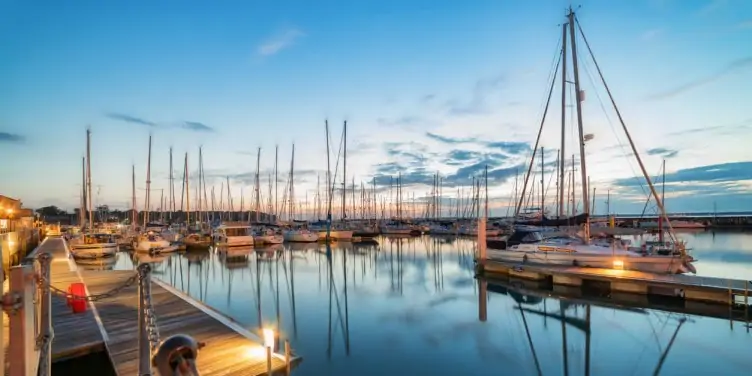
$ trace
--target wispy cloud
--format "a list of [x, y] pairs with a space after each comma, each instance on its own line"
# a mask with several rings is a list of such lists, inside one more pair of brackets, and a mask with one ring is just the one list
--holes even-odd
[[677, 156], [679, 151], [674, 149], [660, 148], [655, 148], [647, 150], [647, 154], [650, 155], [656, 156], [660, 156], [666, 159], [668, 159], [673, 158]]
[[398, 118], [378, 118], [377, 123], [382, 126], [392, 127], [396, 127], [409, 128], [419, 125], [428, 123], [424, 118], [416, 116], [403, 116]]
[[151, 127], [156, 127], [157, 123], [138, 117], [132, 115], [121, 113], [111, 112], [106, 114], [106, 118], [107, 117], [111, 119], [133, 124], [143, 125]]
[[488, 97], [500, 90], [505, 80], [504, 75], [496, 75], [498, 76], [482, 78], [476, 81], [469, 99], [464, 100], [456, 99], [451, 99], [444, 102], [444, 107], [448, 114], [457, 116], [486, 114], [490, 112], [488, 104]]
[[20, 135], [6, 132], [0, 132], [0, 142], [5, 143], [22, 143], [25, 141], [25, 137]]
[[[702, 182], [731, 182], [752, 179], [752, 161], [746, 161], [744, 162], [735, 162], [681, 169], [671, 173], [666, 173], [665, 178], [667, 183]], [[617, 179], [614, 183], [618, 186], [634, 186], [643, 184], [644, 178], [640, 176], [631, 178]]]
[[676, 132], [666, 134], [666, 136], [674, 136], [694, 134], [712, 134], [716, 136], [723, 135], [730, 135], [742, 133], [746, 133], [752, 130], [752, 119], [748, 119], [737, 124], [722, 125], [688, 129]]
[[709, 76], [698, 79], [664, 92], [652, 95], [648, 99], [654, 100], [671, 98], [679, 95], [691, 90], [710, 84], [731, 74], [752, 68], [752, 55], [732, 62], [724, 67], [724, 68]]
[[214, 128], [203, 123], [194, 121], [185, 121], [180, 124], [181, 128], [193, 131], [202, 132], [214, 132], [215, 130]]
[[258, 55], [263, 56], [272, 56], [293, 45], [297, 40], [305, 35], [305, 33], [298, 29], [293, 27], [285, 29], [261, 43], [258, 47], [257, 50]]
[[195, 121], [184, 121], [177, 123], [160, 123], [136, 116], [128, 114], [115, 112], [111, 112], [104, 115], [111, 119], [126, 123], [150, 127], [151, 128], [168, 128], [170, 127], [183, 129], [196, 132], [215, 132], [214, 128], [204, 123]]

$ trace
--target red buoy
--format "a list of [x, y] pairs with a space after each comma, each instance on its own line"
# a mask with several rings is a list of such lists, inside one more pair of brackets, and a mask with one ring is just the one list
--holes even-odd
[[86, 297], [85, 285], [82, 283], [72, 283], [68, 289], [69, 296], [67, 300], [67, 305], [73, 309], [73, 313], [82, 313], [86, 311], [86, 304], [85, 295]]

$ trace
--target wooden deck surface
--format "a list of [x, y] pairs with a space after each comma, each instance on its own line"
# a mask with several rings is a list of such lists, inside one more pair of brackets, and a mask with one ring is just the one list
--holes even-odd
[[527, 271], [545, 273], [551, 273], [559, 275], [567, 275], [585, 277], [596, 279], [609, 280], [628, 280], [678, 286], [687, 286], [700, 287], [712, 289], [730, 289], [736, 294], [744, 294], [745, 289], [752, 289], [752, 282], [746, 282], [741, 280], [699, 276], [683, 274], [658, 274], [629, 270], [619, 270], [596, 268], [569, 266], [546, 265], [530, 264], [518, 264], [489, 259], [485, 262], [507, 268], [513, 268], [520, 267]]
[[[227, 318], [163, 283], [156, 281], [152, 285], [152, 299], [162, 340], [174, 334], [188, 334], [206, 345], [199, 353], [198, 367], [201, 375], [264, 375], [267, 369], [265, 351], [258, 338]], [[117, 373], [124, 376], [137, 375], [138, 359], [137, 284], [133, 284], [114, 295], [89, 305], [85, 314], [73, 314], [63, 297], [53, 295], [52, 309], [54, 337], [53, 344], [53, 359], [60, 360], [100, 350], [107, 350]], [[70, 283], [84, 281], [90, 294], [99, 294], [120, 285], [133, 275], [135, 271], [71, 271], [71, 266], [63, 239], [49, 238], [39, 247], [38, 252], [49, 252], [54, 256], [51, 273], [53, 283], [56, 287], [66, 290]], [[285, 369], [284, 358], [278, 354], [274, 354], [272, 359], [273, 369], [279, 371]], [[7, 318], [4, 327], [7, 350]]]

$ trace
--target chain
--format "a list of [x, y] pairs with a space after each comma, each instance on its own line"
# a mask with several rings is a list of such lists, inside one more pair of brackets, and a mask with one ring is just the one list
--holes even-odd
[[160, 335], [155, 311], [152, 303], [150, 274], [151, 272], [151, 266], [148, 264], [141, 264], [138, 268], [138, 274], [140, 286], [142, 290], [142, 305], [144, 312], [145, 322], [148, 334], [148, 339], [150, 344], [151, 352], [155, 354], [160, 341]]

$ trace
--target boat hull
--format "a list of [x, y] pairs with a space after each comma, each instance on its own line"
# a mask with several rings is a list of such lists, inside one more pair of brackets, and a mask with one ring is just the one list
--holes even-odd
[[530, 252], [511, 250], [502, 250], [488, 249], [488, 255], [489, 259], [513, 263], [521, 263], [539, 265], [574, 266], [610, 269], [618, 269], [638, 271], [659, 274], [680, 274], [693, 271], [694, 267], [690, 264], [683, 263], [680, 257], [660, 256], [647, 256], [619, 254], [615, 255], [582, 254], [558, 252]]
[[284, 237], [280, 235], [258, 235], [254, 237], [254, 243], [258, 246], [265, 245], [282, 244], [284, 241]]
[[84, 244], [72, 245], [70, 248], [71, 255], [76, 259], [92, 259], [110, 257], [114, 256], [117, 253], [118, 247], [116, 243], [99, 243], [95, 244]]
[[[344, 241], [348, 241], [352, 240], [353, 235], [353, 231], [343, 230], [331, 230], [329, 236], [332, 240], [333, 239]], [[326, 240], [327, 233], [326, 229], [318, 232], [318, 240]]]
[[291, 242], [308, 243], [313, 242], [317, 242], [320, 236], [316, 233], [310, 232], [305, 232], [289, 231], [284, 233], [283, 238], [284, 236], [284, 241]]

